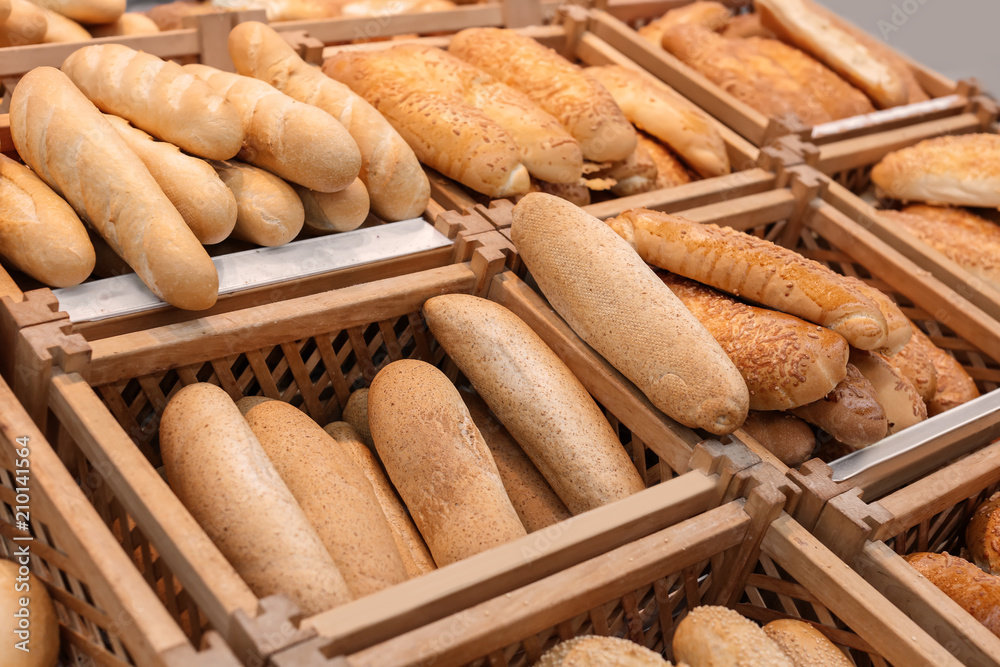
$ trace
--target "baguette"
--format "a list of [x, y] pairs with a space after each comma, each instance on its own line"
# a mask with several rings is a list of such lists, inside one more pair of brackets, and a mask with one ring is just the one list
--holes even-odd
[[231, 103], [240, 114], [244, 135], [244, 145], [238, 156], [241, 160], [268, 170], [286, 180], [319, 192], [337, 192], [347, 187], [357, 178], [361, 164], [361, 157], [355, 142], [339, 122], [317, 107], [299, 102], [259, 80], [226, 72], [202, 65], [184, 65], [185, 70], [204, 80], [213, 90]]
[[299, 185], [292, 185], [303, 205], [305, 214], [305, 224], [313, 231], [324, 234], [351, 231], [361, 226], [368, 217], [370, 206], [369, 195], [361, 179], [356, 179], [353, 183], [339, 192], [328, 193], [312, 191]]
[[87, 230], [71, 207], [26, 166], [0, 154], [0, 254], [23, 272], [45, 284], [54, 287], [67, 287], [82, 283], [95, 268], [95, 250], [88, 237]]
[[920, 552], [904, 556], [904, 560], [994, 634], [1000, 637], [1000, 577], [984, 572], [964, 559], [946, 554]]
[[199, 310], [214, 306], [218, 292], [218, 275], [210, 258], [143, 164], [106, 119], [62, 73], [53, 68], [39, 67], [26, 74], [15, 89], [10, 103], [10, 126], [14, 145], [26, 163], [76, 210], [136, 272], [153, 293], [169, 303], [182, 309]]
[[540, 657], [533, 667], [671, 667], [671, 663], [664, 660], [661, 655], [639, 644], [618, 637], [594, 635], [584, 635], [560, 642]]
[[545, 478], [571, 513], [578, 514], [629, 496], [644, 489], [644, 483], [603, 413], [579, 381], [553, 351], [521, 320], [508, 310], [488, 300], [468, 295], [453, 294], [435, 297], [424, 303], [423, 313], [431, 332]]
[[795, 667], [854, 667], [854, 663], [823, 634], [810, 623], [789, 618], [772, 621], [763, 626], [764, 633], [790, 658]]
[[494, 76], [498, 80], [524, 93], [542, 108], [560, 121], [579, 142], [585, 159], [600, 162], [624, 160], [635, 148], [636, 139], [635, 131], [606, 89], [577, 66], [533, 39], [511, 30], [492, 28], [470, 28], [456, 33], [449, 44], [449, 52]]
[[927, 419], [927, 407], [914, 387], [904, 375], [882, 357], [874, 353], [860, 350], [851, 350], [850, 362], [873, 384], [879, 402], [884, 408], [887, 420], [888, 434], [892, 434]]
[[351, 454], [336, 446], [336, 442], [302, 411], [283, 401], [267, 401], [249, 410], [244, 417], [278, 473], [300, 506], [342, 574], [354, 598], [360, 598], [406, 580], [407, 574], [389, 524], [369, 480]]
[[416, 577], [435, 569], [434, 561], [424, 541], [395, 490], [389, 482], [384, 471], [371, 450], [361, 439], [351, 425], [345, 422], [335, 422], [323, 427], [325, 431], [352, 456], [370, 482], [383, 512], [390, 526], [396, 546], [402, 558], [408, 577]]
[[302, 202], [292, 187], [278, 177], [262, 169], [233, 160], [225, 161], [214, 161], [210, 163], [222, 181], [233, 193], [237, 206], [236, 222], [232, 233], [233, 237], [263, 246], [278, 246], [286, 244], [296, 237], [304, 225], [305, 213]]
[[645, 74], [618, 66], [589, 67], [586, 71], [608, 90], [629, 121], [638, 128], [654, 136], [669, 146], [702, 177], [712, 177], [730, 173], [730, 164], [725, 143], [713, 120], [709, 116], [662, 83]]
[[47, 14], [44, 9], [28, 0], [10, 0], [10, 10], [6, 19], [0, 23], [0, 47], [21, 46], [43, 43], [48, 26]]
[[126, 11], [126, 0], [32, 0], [39, 6], [57, 13], [78, 23], [92, 24], [107, 23], [118, 20]]
[[109, 23], [90, 26], [89, 30], [92, 36], [96, 38], [113, 36], [146, 35], [159, 33], [160, 29], [154, 20], [144, 14], [136, 12], [126, 12], [116, 21]]
[[872, 384], [855, 366], [848, 364], [846, 377], [830, 394], [816, 402], [790, 410], [791, 413], [810, 423], [820, 427], [840, 442], [854, 450], [864, 448], [877, 442], [886, 436], [888, 429], [888, 421], [885, 410], [879, 402], [875, 389]]
[[203, 160], [184, 154], [175, 145], [154, 140], [150, 135], [132, 126], [124, 119], [108, 114], [107, 119], [126, 143], [138, 156], [199, 241], [206, 245], [218, 243], [228, 237], [233, 230], [237, 220], [237, 206], [236, 199], [211, 166]]
[[258, 597], [284, 593], [292, 599], [307, 617], [352, 599], [346, 582], [301, 508], [275, 469], [261, 445], [227, 393], [214, 385], [199, 383], [184, 387], [172, 397], [163, 413], [159, 427], [161, 451], [168, 481], [176, 495]]
[[655, 266], [831, 329], [845, 338], [851, 345], [860, 349], [877, 349], [885, 346], [888, 339], [888, 327], [884, 316], [876, 304], [827, 267], [778, 245], [728, 227], [698, 224], [673, 215], [636, 208], [608, 221], [611, 228], [632, 245], [645, 261]]
[[864, 296], [870, 299], [879, 309], [886, 321], [887, 327], [887, 339], [884, 347], [878, 351], [889, 356], [896, 354], [906, 346], [912, 337], [913, 326], [894, 301], [882, 291], [853, 276], [842, 276], [841, 280], [854, 287]]
[[581, 182], [574, 184], [556, 184], [532, 179], [531, 186], [528, 192], [540, 192], [556, 196], [572, 203], [580, 207], [587, 206], [591, 204], [591, 196], [590, 191], [587, 186]]
[[415, 78], [412, 86], [405, 86], [406, 74], [374, 54], [363, 52], [341, 52], [324, 62], [324, 73], [345, 84], [373, 104], [388, 120], [413, 149], [422, 162], [478, 192], [497, 199], [527, 193], [530, 183], [529, 173], [521, 161], [520, 152], [512, 136], [498, 124], [481, 111], [463, 102], [423, 91]]
[[638, 30], [638, 34], [659, 48], [661, 45], [663, 33], [674, 26], [684, 24], [696, 24], [714, 32], [718, 32], [724, 29], [733, 18], [726, 6], [718, 2], [700, 0], [668, 11], [664, 15], [652, 21]]
[[654, 189], [662, 189], [674, 187], [688, 183], [693, 180], [691, 175], [685, 167], [671, 151], [645, 133], [638, 132], [638, 146], [643, 148], [650, 157], [656, 167], [657, 175]]
[[412, 515], [437, 565], [441, 567], [527, 535], [507, 495], [492, 456], [454, 386], [440, 370], [422, 361], [403, 359], [389, 364], [378, 373], [371, 384], [368, 400], [370, 427], [376, 448], [389, 476]]
[[966, 544], [973, 562], [981, 569], [995, 575], [1000, 571], [1000, 524], [1000, 493], [995, 493], [977, 507], [970, 520], [965, 533]]
[[661, 279], [718, 342], [743, 376], [749, 390], [751, 410], [786, 410], [819, 400], [831, 392], [846, 375], [849, 352], [847, 341], [836, 333], [787, 314], [747, 305], [698, 283], [668, 274], [661, 274]]
[[372, 212], [385, 221], [405, 220], [420, 216], [427, 205], [430, 194], [429, 182], [413, 150], [376, 109], [346, 86], [329, 78], [302, 60], [290, 45], [269, 27], [258, 22], [244, 22], [234, 28], [229, 35], [229, 51], [239, 73], [263, 80], [294, 99], [319, 107], [342, 123], [354, 139], [361, 154], [362, 164], [359, 176], [369, 191]]
[[640, 258], [631, 246], [600, 221], [568, 203], [546, 194], [534, 193], [523, 198], [513, 209], [512, 238], [522, 258], [550, 303], [578, 335], [639, 388], [658, 409], [687, 426], [703, 428], [715, 434], [731, 433], [745, 420], [750, 397], [744, 380], [716, 341]]
[[650, 191], [656, 188], [657, 174], [657, 168], [650, 155], [641, 144], [637, 143], [635, 151], [625, 160], [621, 162], [612, 163], [607, 167], [588, 175], [589, 180], [607, 179], [614, 183], [610, 188], [612, 193], [620, 197], [629, 196]]
[[755, 13], [748, 13], [734, 16], [730, 19], [726, 26], [721, 32], [722, 36], [728, 39], [739, 39], [751, 37], [758, 37], [770, 39], [775, 39], [776, 37], [773, 32], [763, 27], [761, 23], [760, 15]]
[[217, 94], [205, 83], [175, 63], [116, 44], [102, 44], [83, 47], [72, 54], [63, 62], [61, 69], [94, 104], [103, 111], [125, 118], [135, 126], [196, 156], [214, 159], [230, 159], [238, 153], [244, 139], [239, 113], [232, 104]]
[[810, 458], [816, 447], [816, 439], [812, 429], [805, 421], [791, 414], [783, 412], [768, 412], [751, 410], [740, 428], [789, 467], [796, 468]]
[[262, 403], [268, 402], [276, 400], [265, 396], [246, 396], [236, 401], [236, 406], [239, 411], [244, 418], [250, 410]]
[[[932, 345], [922, 332], [918, 334], [915, 326], [910, 340], [897, 354], [889, 356], [882, 355], [885, 360], [896, 368], [913, 386], [923, 401], [928, 404], [933, 400], [937, 390], [937, 372], [932, 359], [932, 354], [928, 345]], [[921, 336], [926, 344], [920, 341]]]
[[75, 21], [49, 9], [44, 9], [46, 16], [46, 30], [42, 43], [67, 43], [89, 41], [92, 36], [85, 28]]
[[935, 345], [918, 327], [914, 327], [914, 344], [920, 347], [930, 358], [936, 374], [936, 385], [934, 394], [928, 405], [928, 415], [934, 416], [978, 397], [980, 393], [973, 379], [953, 356]]
[[354, 428], [365, 444], [370, 448], [374, 448], [368, 418], [368, 388], [362, 388], [355, 391], [350, 395], [342, 413], [342, 419]]
[[150, 18], [158, 27], [160, 31], [166, 31], [182, 29], [184, 20], [187, 16], [195, 16], [219, 13], [225, 13], [232, 10], [216, 6], [212, 2], [196, 0], [174, 0], [176, 1], [154, 5], [146, 12], [146, 16]]
[[732, 609], [719, 606], [700, 606], [691, 610], [677, 625], [672, 642], [674, 656], [678, 663], [684, 663], [691, 667], [710, 667], [726, 665], [746, 665], [756, 667], [796, 667], [774, 641], [769, 638], [759, 626]]

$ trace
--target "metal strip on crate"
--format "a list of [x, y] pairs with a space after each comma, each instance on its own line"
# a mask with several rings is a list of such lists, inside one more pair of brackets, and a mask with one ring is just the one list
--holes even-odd
[[871, 126], [881, 125], [895, 121], [919, 117], [936, 112], [944, 111], [952, 107], [961, 108], [967, 103], [963, 96], [955, 94], [947, 96], [887, 109], [834, 121], [812, 127], [811, 138], [814, 140], [858, 130]]

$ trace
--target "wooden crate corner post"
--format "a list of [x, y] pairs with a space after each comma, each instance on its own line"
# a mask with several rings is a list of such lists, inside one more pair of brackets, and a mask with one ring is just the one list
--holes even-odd
[[861, 498], [863, 490], [857, 486], [829, 500], [822, 509], [816, 523], [811, 532], [832, 551], [846, 563], [853, 564], [864, 549], [868, 541], [880, 527], [892, 519], [891, 515], [882, 507], [876, 503], [866, 504]]
[[[276, 654], [303, 643], [309, 643], [316, 635], [315, 630], [299, 627], [302, 615], [296, 604], [282, 594], [261, 599], [256, 616], [251, 617], [242, 609], [238, 609], [234, 612], [229, 641], [231, 649], [246, 666], [273, 664], [268, 662]], [[307, 663], [296, 663], [296, 667], [306, 667]]]
[[49, 391], [54, 371], [60, 369], [66, 373], [78, 373], [83, 376], [87, 374], [92, 351], [90, 344], [80, 335], [73, 332], [73, 326], [68, 317], [61, 313], [64, 317], [24, 328], [16, 333], [10, 378], [13, 391], [35, 423], [43, 427], [47, 417]]
[[20, 299], [9, 295], [0, 296], [0, 376], [11, 382], [17, 334], [24, 328], [66, 318], [66, 313], [60, 311], [58, 301], [49, 288], [25, 292]]

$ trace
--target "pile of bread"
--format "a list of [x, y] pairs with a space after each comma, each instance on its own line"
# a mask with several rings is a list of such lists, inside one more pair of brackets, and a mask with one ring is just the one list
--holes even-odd
[[[385, 17], [398, 14], [443, 11], [453, 9], [458, 5], [471, 3], [460, 0], [455, 1], [449, 0], [176, 0], [150, 8], [145, 14], [164, 31], [183, 28], [184, 17], [244, 10], [264, 9], [269, 22], [334, 18]], [[376, 34], [370, 34], [367, 26], [359, 38], [362, 42], [380, 36]]]
[[370, 210], [382, 221], [396, 221], [420, 216], [429, 200], [429, 183], [412, 150], [376, 110], [346, 87], [310, 67], [271, 29], [259, 23], [244, 23], [232, 32], [229, 47], [243, 77], [199, 65], [181, 66], [120, 45], [90, 45], [71, 54], [59, 70], [43, 66], [26, 74], [14, 90], [10, 109], [11, 137], [24, 165], [4, 157], [0, 163], [0, 253], [20, 270], [46, 284], [63, 288], [86, 280], [102, 253], [120, 257], [163, 300], [183, 309], [200, 310], [212, 307], [218, 296], [218, 274], [204, 246], [232, 237], [267, 247], [288, 243], [306, 227], [314, 234], [348, 231], [364, 223]]
[[723, 3], [699, 1], [668, 12], [638, 31], [646, 39], [679, 59], [741, 102], [771, 118], [796, 120], [808, 126], [929, 99], [906, 62], [883, 43], [838, 18], [834, 13], [809, 0], [761, 0], [753, 4], [757, 13], [733, 16]]
[[139, 12], [126, 12], [126, 0], [0, 0], [0, 47], [19, 46], [47, 43], [87, 41], [95, 37], [153, 34], [161, 31], [153, 20]]
[[382, 50], [346, 50], [325, 61], [323, 72], [348, 86], [378, 108], [411, 145], [422, 162], [479, 193], [492, 198], [516, 198], [534, 190], [557, 194], [581, 206], [590, 203], [590, 190], [608, 190], [621, 196], [683, 184], [698, 176], [707, 177], [729, 173], [730, 165], [725, 143], [711, 118], [648, 74], [615, 66], [581, 68], [529, 37], [510, 30], [477, 27], [461, 31], [452, 37], [447, 51], [419, 44], [398, 45]]

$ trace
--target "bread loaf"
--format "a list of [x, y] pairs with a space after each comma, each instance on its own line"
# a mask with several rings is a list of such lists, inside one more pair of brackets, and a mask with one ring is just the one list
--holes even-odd
[[341, 122], [355, 140], [363, 160], [359, 176], [368, 190], [372, 211], [380, 218], [389, 222], [420, 217], [430, 197], [429, 182], [412, 149], [375, 108], [344, 85], [331, 79], [302, 60], [290, 45], [269, 27], [258, 22], [244, 22], [234, 28], [229, 35], [229, 51], [239, 73], [265, 81], [296, 100], [313, 105], [325, 111]]
[[759, 626], [730, 608], [718, 606], [700, 606], [691, 610], [677, 625], [672, 642], [674, 657], [680, 663], [685, 663], [691, 667], [710, 667], [726, 665], [744, 665], [756, 667], [796, 667], [774, 641], [769, 638]]
[[691, 175], [685, 167], [671, 151], [645, 133], [639, 132], [637, 136], [638, 140], [638, 146], [645, 150], [650, 157], [656, 167], [657, 173], [654, 189], [662, 189], [674, 187], [688, 183], [693, 180]]
[[591, 201], [590, 191], [586, 185], [582, 183], [572, 184], [556, 184], [532, 179], [531, 186], [529, 192], [540, 192], [553, 195], [570, 202], [580, 207], [586, 206], [590, 205]]
[[319, 233], [347, 232], [360, 227], [368, 217], [370, 206], [369, 195], [361, 179], [356, 179], [353, 183], [339, 192], [327, 193], [313, 191], [298, 185], [292, 185], [301, 200], [305, 213], [305, 223], [312, 230]]
[[722, 36], [728, 39], [739, 39], [751, 37], [758, 37], [770, 39], [775, 39], [774, 33], [762, 26], [759, 13], [749, 13], [747, 14], [741, 14], [731, 17], [725, 28], [721, 32]]
[[245, 417], [248, 412], [255, 407], [263, 403], [276, 400], [263, 396], [246, 396], [236, 401], [236, 406], [240, 413]]
[[843, 336], [853, 346], [862, 349], [877, 349], [886, 345], [888, 336], [886, 320], [877, 305], [832, 270], [789, 249], [731, 228], [695, 223], [673, 215], [636, 208], [608, 221], [611, 228], [632, 245], [647, 263], [829, 328]]
[[0, 23], [0, 47], [23, 46], [42, 43], [47, 32], [48, 22], [45, 10], [28, 0], [10, 0], [10, 10], [6, 19]]
[[584, 635], [561, 642], [541, 656], [533, 667], [669, 667], [671, 663], [664, 660], [659, 654], [629, 640], [608, 636]]
[[662, 280], [718, 342], [743, 376], [749, 390], [751, 410], [784, 410], [814, 402], [829, 394], [846, 375], [849, 347], [843, 337], [829, 330], [787, 314], [747, 305], [703, 285], [669, 274], [660, 274]]
[[139, 35], [155, 34], [161, 31], [154, 21], [146, 15], [138, 12], [126, 12], [116, 21], [108, 23], [90, 26], [89, 30], [92, 36], [96, 38], [114, 36]]
[[157, 141], [143, 131], [133, 127], [126, 120], [109, 114], [107, 119], [130, 148], [137, 154], [170, 201], [181, 215], [187, 225], [202, 244], [212, 244], [220, 242], [229, 236], [236, 224], [237, 204], [234, 196], [207, 162], [183, 153], [173, 144]]
[[351, 393], [344, 407], [342, 414], [342, 419], [354, 428], [368, 447], [373, 448], [374, 446], [371, 435], [368, 418], [368, 388], [362, 388]]
[[745, 432], [789, 467], [796, 468], [810, 458], [816, 447], [816, 439], [812, 429], [804, 420], [785, 412], [751, 410], [740, 429]]
[[89, 24], [100, 23], [109, 23], [117, 20], [126, 12], [126, 0], [34, 0], [35, 4], [64, 16], [76, 22]]
[[904, 375], [883, 358], [875, 353], [858, 350], [851, 350], [850, 362], [873, 384], [879, 402], [884, 408], [887, 420], [888, 434], [896, 433], [927, 418], [927, 408], [917, 391]]
[[763, 628], [764, 632], [791, 660], [795, 667], [853, 667], [854, 663], [823, 634], [810, 623], [793, 619], [780, 619], [767, 623]]
[[143, 164], [106, 119], [80, 92], [65, 75], [52, 68], [39, 67], [25, 75], [14, 90], [10, 107], [10, 124], [14, 145], [26, 163], [76, 210], [136, 271], [145, 284], [160, 298], [180, 308], [198, 310], [211, 307], [217, 299], [218, 277], [210, 258]]
[[402, 558], [408, 577], [415, 577], [435, 569], [434, 561], [424, 541], [395, 490], [390, 483], [375, 456], [351, 425], [345, 422], [334, 422], [323, 428], [342, 447], [352, 456], [370, 482], [383, 512], [390, 526], [396, 546]]
[[281, 593], [291, 598], [307, 617], [350, 600], [351, 595], [342, 575], [290, 491], [278, 474], [261, 445], [227, 393], [214, 385], [199, 383], [186, 386], [173, 396], [163, 413], [159, 429], [161, 450], [168, 480], [173, 491], [256, 595], [260, 597]]
[[[937, 374], [928, 345], [932, 345], [921, 332], [918, 336], [916, 327], [912, 327], [913, 333], [910, 340], [897, 354], [889, 356], [882, 355], [885, 360], [892, 365], [909, 381], [925, 403], [929, 404], [933, 399], [937, 389]], [[923, 336], [925, 344], [918, 339]]]
[[441, 371], [422, 361], [403, 359], [389, 364], [376, 375], [369, 390], [369, 422], [375, 446], [389, 476], [405, 503], [439, 567], [460, 560], [523, 536], [526, 532], [507, 496], [492, 456], [454, 386]]
[[625, 241], [603, 223], [572, 205], [549, 195], [534, 193], [523, 198], [513, 209], [512, 238], [524, 262], [553, 307], [583, 340], [628, 378], [649, 398], [653, 405], [681, 423], [717, 434], [731, 433], [745, 420], [749, 399], [746, 384], [721, 347]]
[[1000, 577], [984, 572], [964, 559], [946, 554], [920, 552], [904, 556], [905, 561], [997, 636], [1000, 637]]
[[0, 23], [5, 22], [9, 17], [12, 12], [11, 0], [0, 0]]
[[973, 562], [981, 569], [995, 575], [1000, 572], [1000, 510], [1000, 493], [995, 493], [977, 507], [970, 520], [965, 533], [966, 544]]
[[726, 146], [714, 122], [709, 116], [662, 83], [645, 74], [618, 66], [590, 67], [584, 71], [598, 80], [610, 93], [629, 121], [668, 145], [701, 176], [710, 177], [729, 174], [730, 166]]
[[871, 300], [878, 308], [886, 320], [887, 326], [887, 337], [885, 345], [878, 352], [891, 356], [902, 350], [911, 339], [913, 327], [896, 303], [890, 297], [880, 290], [853, 276], [843, 276], [842, 279], [848, 284], [854, 287], [864, 296]]
[[84, 94], [101, 110], [124, 118], [135, 126], [196, 156], [215, 159], [228, 159], [235, 156], [243, 143], [243, 131], [238, 112], [232, 104], [217, 94], [204, 82], [182, 69], [180, 65], [116, 44], [102, 44], [83, 47], [69, 56], [62, 64], [62, 70]]
[[342, 574], [354, 598], [362, 597], [407, 579], [406, 571], [391, 530], [370, 482], [352, 456], [342, 448], [307, 415], [290, 404], [280, 401], [267, 401], [249, 410], [244, 417], [278, 473], [300, 506]]
[[279, 246], [287, 243], [296, 237], [303, 227], [305, 214], [302, 202], [293, 188], [281, 179], [267, 171], [234, 160], [224, 161], [212, 161], [211, 164], [223, 182], [233, 193], [237, 206], [237, 219], [232, 235], [236, 238], [264, 246]]
[[723, 30], [734, 17], [731, 17], [729, 9], [722, 3], [698, 0], [689, 4], [668, 11], [662, 16], [652, 21], [638, 30], [638, 34], [660, 48], [663, 33], [676, 25], [687, 24], [695, 24], [715, 32]]
[[978, 397], [980, 393], [973, 379], [964, 368], [951, 354], [935, 345], [921, 330], [914, 326], [914, 337], [919, 345], [927, 351], [935, 370], [937, 382], [934, 395], [928, 405], [928, 412], [930, 416], [934, 416]]
[[606, 89], [601, 84], [561, 56], [529, 37], [510, 30], [494, 28], [470, 28], [457, 33], [449, 43], [449, 52], [494, 76], [498, 80], [524, 93], [537, 104], [560, 121], [579, 142], [585, 159], [600, 162], [623, 160], [635, 149], [635, 131]]
[[877, 442], [886, 436], [888, 428], [888, 422], [885, 410], [880, 403], [872, 383], [853, 365], [848, 364], [846, 377], [830, 394], [816, 402], [790, 410], [793, 414], [823, 429], [837, 440], [854, 449], [864, 448]]
[[1000, 169], [996, 166], [1000, 160], [1000, 136], [991, 134], [968, 134], [955, 136], [948, 135], [926, 140], [888, 154], [872, 169], [871, 179], [889, 197], [905, 201], [918, 201], [930, 204], [1000, 208]]
[[183, 28], [183, 20], [188, 16], [194, 16], [218, 13], [224, 13], [231, 10], [217, 6], [211, 2], [198, 0], [174, 0], [176, 1], [154, 5], [145, 13], [158, 27], [160, 31], [177, 30]]
[[612, 193], [621, 197], [643, 193], [655, 189], [657, 178], [657, 168], [651, 157], [644, 147], [637, 143], [635, 151], [624, 161], [612, 163], [607, 167], [588, 175], [588, 181], [606, 179], [613, 183], [610, 188]]
[[[0, 646], [0, 663], [7, 667], [56, 667], [60, 661], [60, 627], [59, 618], [45, 584], [29, 570], [30, 557], [19, 555], [12, 548], [14, 560], [0, 559], [0, 631], [6, 639]], [[28, 626], [19, 622], [27, 613]]]
[[357, 178], [361, 164], [361, 158], [355, 142], [339, 122], [317, 107], [299, 102], [259, 80], [222, 71], [203, 65], [193, 64], [184, 66], [185, 70], [201, 78], [217, 93], [234, 105], [240, 115], [244, 134], [244, 145], [238, 156], [241, 160], [268, 170], [284, 179], [319, 192], [337, 192], [347, 187]]
[[27, 167], [0, 154], [0, 254], [20, 270], [44, 284], [54, 287], [67, 287], [81, 283], [91, 274], [95, 265], [95, 250], [89, 239], [86, 228], [71, 207]]
[[42, 43], [66, 43], [86, 41], [90, 40], [92, 36], [85, 28], [78, 23], [54, 11], [44, 9], [46, 16], [46, 30]]

